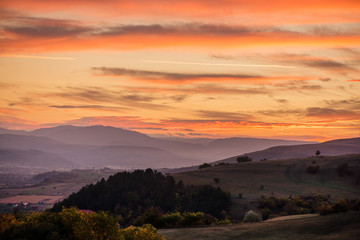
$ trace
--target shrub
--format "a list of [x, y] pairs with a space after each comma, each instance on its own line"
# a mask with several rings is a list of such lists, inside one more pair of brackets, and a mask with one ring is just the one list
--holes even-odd
[[359, 199], [355, 200], [355, 201], [353, 205], [353, 208], [351, 208], [355, 211], [360, 211], [360, 199]]
[[262, 218], [260, 214], [259, 213], [252, 210], [249, 210], [245, 215], [243, 221], [244, 223], [255, 222], [261, 222], [262, 220]]
[[137, 227], [131, 226], [125, 229], [121, 229], [120, 232], [121, 237], [123, 237], [119, 239], [130, 240], [145, 240], [143, 239], [150, 240], [164, 240], [166, 239], [162, 236], [157, 234], [157, 232], [156, 228], [155, 228], [149, 224], [147, 224], [141, 227]]
[[215, 164], [215, 166], [219, 166], [230, 165], [230, 163], [220, 162], [221, 163]]
[[220, 179], [218, 178], [214, 178], [214, 182], [218, 184], [220, 181]]
[[343, 163], [339, 165], [338, 166], [336, 169], [337, 172], [340, 177], [344, 176], [345, 175], [352, 175], [353, 173], [349, 168], [348, 164], [347, 163]]
[[216, 223], [215, 221], [214, 225], [227, 225], [231, 224], [231, 221], [229, 219], [217, 220], [216, 218]]
[[321, 215], [325, 215], [330, 214], [334, 212], [334, 209], [328, 204], [323, 204], [325, 205], [321, 205], [318, 209], [319, 214]]
[[201, 164], [198, 168], [199, 169], [208, 168], [206, 167], [211, 167], [211, 164], [205, 163]]
[[269, 208], [265, 208], [260, 211], [262, 219], [265, 220], [267, 220], [272, 213], [270, 209]]
[[347, 212], [349, 210], [348, 201], [344, 199], [339, 199], [337, 202], [332, 205], [332, 207], [334, 210], [334, 212]]
[[204, 213], [202, 212], [195, 212], [197, 213], [191, 212], [187, 212], [183, 214], [183, 220], [182, 224], [185, 226], [191, 226], [203, 224], [202, 219], [203, 221], [204, 215]]
[[0, 215], [0, 239], [62, 239], [83, 240], [81, 239], [92, 240], [104, 239], [113, 240], [141, 240], [145, 239], [150, 240], [165, 240], [162, 236], [158, 235], [155, 228], [150, 225], [145, 225], [142, 227], [133, 227], [133, 226], [123, 229], [119, 228], [115, 218], [103, 212], [97, 212], [85, 213], [73, 208], [68, 209], [64, 208], [61, 212], [57, 213], [45, 212], [36, 212], [26, 215]]
[[249, 162], [253, 160], [248, 156], [246, 155], [243, 156], [241, 156], [237, 157], [237, 162], [241, 163], [242, 162]]
[[169, 213], [163, 216], [161, 220], [160, 220], [162, 228], [163, 227], [174, 227], [181, 224], [179, 223], [181, 222], [183, 217], [182, 216], [179, 212], [175, 212], [173, 213]]
[[319, 165], [309, 165], [307, 168], [307, 172], [311, 174], [316, 174], [319, 170], [320, 169]]

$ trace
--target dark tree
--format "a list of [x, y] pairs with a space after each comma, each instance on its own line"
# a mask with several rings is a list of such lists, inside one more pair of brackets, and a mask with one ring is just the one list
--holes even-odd
[[241, 156], [237, 157], [237, 162], [241, 163], [242, 162], [249, 162], [253, 160], [248, 156], [246, 155], [243, 156]]
[[208, 168], [206, 167], [211, 167], [211, 164], [205, 163], [201, 164], [198, 168], [199, 169]]
[[316, 152], [316, 156], [319, 156], [321, 153], [318, 149]]

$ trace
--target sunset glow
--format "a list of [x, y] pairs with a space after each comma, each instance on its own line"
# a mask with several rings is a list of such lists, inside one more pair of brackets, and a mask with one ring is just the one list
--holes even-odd
[[252, 137], [323, 141], [338, 138], [360, 137], [360, 1], [356, 0], [300, 0], [290, 1], [240, 0], [206, 1], [200, 0], [108, 1], [78, 0], [49, 1], [39, 0], [1, 0], [0, 8], [0, 127], [25, 130], [67, 124], [82, 126], [93, 125], [104, 125], [124, 128], [156, 136], [181, 137]]

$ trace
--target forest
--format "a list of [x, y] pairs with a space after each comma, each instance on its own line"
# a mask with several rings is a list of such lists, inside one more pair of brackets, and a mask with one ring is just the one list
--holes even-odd
[[[148, 169], [145, 170], [138, 170], [131, 172], [124, 171], [111, 176], [107, 180], [102, 179], [95, 184], [91, 184], [84, 187], [78, 192], [72, 194], [67, 198], [60, 202], [56, 203], [52, 209], [55, 212], [60, 212], [63, 207], [75, 207], [88, 210], [97, 211], [102, 210], [116, 216], [120, 224], [125, 225], [135, 224], [140, 225], [148, 223], [155, 225], [159, 225], [155, 220], [161, 217], [165, 214], [178, 213], [184, 217], [190, 214], [199, 212], [198, 216], [203, 214], [204, 218], [211, 219], [207, 222], [212, 222], [216, 219], [226, 219], [228, 211], [231, 205], [230, 193], [225, 192], [219, 188], [208, 185], [185, 185], [182, 181], [176, 182], [172, 176], [166, 176], [159, 172]], [[191, 221], [190, 223], [182, 225], [192, 225]], [[208, 221], [200, 221], [203, 224]], [[160, 225], [167, 225], [166, 222]], [[194, 223], [198, 221], [194, 219]]]

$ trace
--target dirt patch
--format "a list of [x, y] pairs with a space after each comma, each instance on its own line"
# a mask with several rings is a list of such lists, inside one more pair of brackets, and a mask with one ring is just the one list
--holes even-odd
[[303, 214], [299, 215], [295, 215], [283, 216], [270, 219], [265, 222], [280, 221], [290, 220], [299, 219], [310, 218], [315, 217], [320, 215], [318, 214]]
[[4, 204], [11, 203], [21, 203], [19, 202], [28, 203], [35, 203], [35, 204], [41, 201], [45, 203], [46, 204], [53, 204], [58, 201], [65, 197], [64, 196], [60, 196], [42, 195], [16, 195], [18, 196], [14, 196], [0, 199], [0, 203], [6, 203]]

